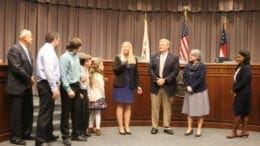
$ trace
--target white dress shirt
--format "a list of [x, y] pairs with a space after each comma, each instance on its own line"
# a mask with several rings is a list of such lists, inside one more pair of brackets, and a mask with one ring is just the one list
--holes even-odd
[[36, 66], [37, 80], [38, 82], [42, 80], [47, 80], [50, 86], [52, 91], [59, 89], [57, 83], [60, 82], [60, 72], [59, 61], [53, 46], [51, 44], [47, 43], [45, 43], [39, 51], [38, 54], [36, 62]]
[[81, 89], [88, 90], [89, 84], [89, 75], [88, 70], [85, 66], [81, 66], [81, 77], [85, 77], [86, 79], [83, 83], [81, 80], [80, 85]]
[[159, 70], [159, 74], [160, 78], [163, 78], [163, 71], [166, 59], [167, 58], [168, 52], [164, 53], [161, 53], [160, 58], [160, 63]]
[[239, 67], [236, 71], [233, 78], [234, 80], [234, 82], [236, 82], [236, 78], [239, 71], [240, 71], [241, 67]]
[[24, 43], [19, 42], [19, 43], [22, 47], [25, 52], [28, 59], [31, 64], [30, 56], [28, 50], [29, 49], [22, 44]]

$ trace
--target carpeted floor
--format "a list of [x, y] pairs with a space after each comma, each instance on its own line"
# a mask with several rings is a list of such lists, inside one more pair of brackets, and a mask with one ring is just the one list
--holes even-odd
[[[183, 136], [186, 129], [178, 127], [174, 128], [175, 135], [169, 135], [164, 133], [162, 128], [159, 129], [159, 133], [155, 135], [150, 134], [151, 127], [137, 126], [133, 126], [135, 127], [131, 127], [132, 135], [119, 135], [116, 127], [104, 127], [100, 130], [102, 130], [102, 135], [100, 136], [93, 135], [89, 138], [87, 142], [77, 142], [73, 141], [71, 146], [260, 146], [260, 132], [254, 132], [250, 131], [250, 136], [247, 138], [242, 138], [226, 139], [226, 134], [231, 131], [228, 129], [224, 129], [204, 128], [203, 130], [202, 137], [195, 137], [194, 135], [188, 136]], [[56, 142], [45, 144], [51, 146], [62, 146], [62, 140], [61, 138]], [[7, 141], [0, 143], [0, 146], [13, 146], [8, 142], [10, 141]], [[27, 146], [34, 146], [34, 141], [27, 141]], [[59, 134], [59, 131], [55, 131], [55, 134]], [[196, 129], [194, 132], [196, 133]]]

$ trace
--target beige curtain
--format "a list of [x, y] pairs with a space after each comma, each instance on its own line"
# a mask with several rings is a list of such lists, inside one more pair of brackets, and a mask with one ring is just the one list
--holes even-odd
[[92, 8], [105, 9], [122, 10], [133, 11], [137, 11], [170, 12], [181, 12], [183, 6], [189, 6], [191, 11], [194, 12], [201, 12], [206, 11], [210, 12], [223, 11], [230, 11], [253, 10], [259, 10], [260, 8], [260, 3], [255, 0], [29, 0], [32, 1], [36, 1], [42, 3], [46, 3], [58, 5], [78, 7]]
[[61, 41], [57, 51], [59, 55], [63, 53], [68, 39], [73, 36], [79, 36], [83, 42], [83, 52], [89, 53], [93, 56], [99, 56], [107, 60], [112, 60], [119, 51], [122, 42], [126, 40], [132, 42], [135, 56], [140, 56], [142, 47], [144, 16], [146, 12], [148, 19], [149, 36], [151, 49], [151, 55], [158, 51], [158, 42], [160, 38], [168, 38], [171, 42], [171, 51], [179, 56], [179, 47], [180, 31], [183, 18], [182, 7], [187, 4], [190, 8], [188, 15], [189, 39], [190, 48], [196, 48], [201, 49], [203, 53], [202, 57], [205, 63], [214, 62], [214, 59], [218, 56], [219, 50], [221, 31], [225, 14], [228, 20], [227, 31], [227, 38], [229, 49], [229, 56], [233, 61], [237, 53], [240, 49], [248, 49], [252, 54], [252, 63], [260, 63], [260, 59], [257, 54], [260, 52], [257, 48], [260, 44], [260, 30], [258, 26], [260, 26], [260, 3], [255, 0], [218, 0], [214, 1], [204, 0], [167, 0], [163, 1], [151, 0], [54, 0], [0, 0], [0, 33], [0, 59], [6, 61], [6, 55], [10, 47], [17, 42], [17, 35], [24, 27], [33, 31], [33, 46], [30, 48], [35, 59], [39, 48], [43, 45], [45, 33], [49, 31], [57, 31], [61, 37]]

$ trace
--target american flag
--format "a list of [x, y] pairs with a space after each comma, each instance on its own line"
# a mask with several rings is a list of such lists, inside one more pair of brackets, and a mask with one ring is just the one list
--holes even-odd
[[221, 42], [220, 49], [219, 57], [227, 57], [228, 54], [227, 53], [228, 48], [227, 45], [227, 41], [225, 27], [223, 27], [221, 38]]
[[189, 48], [188, 41], [188, 29], [186, 21], [186, 19], [184, 19], [184, 21], [182, 25], [181, 31], [181, 35], [180, 44], [181, 44], [180, 49], [180, 56], [182, 60], [187, 61], [188, 59]]

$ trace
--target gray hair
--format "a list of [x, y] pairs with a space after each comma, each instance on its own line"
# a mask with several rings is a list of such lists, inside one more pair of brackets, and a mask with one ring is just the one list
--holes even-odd
[[195, 56], [196, 56], [198, 60], [201, 60], [201, 51], [197, 49], [193, 49], [190, 51], [190, 55]]
[[19, 34], [19, 38], [23, 38], [29, 35], [31, 35], [31, 31], [26, 29], [23, 29]]
[[159, 42], [165, 42], [169, 47], [170, 45], [170, 41], [168, 39], [164, 38], [162, 38], [162, 40], [161, 38]]

